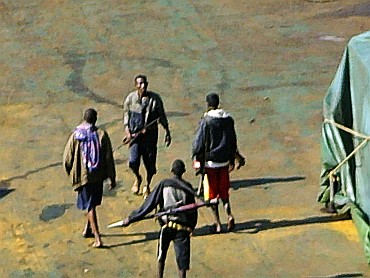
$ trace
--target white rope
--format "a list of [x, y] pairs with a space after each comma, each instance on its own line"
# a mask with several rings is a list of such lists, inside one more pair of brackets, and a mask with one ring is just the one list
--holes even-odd
[[370, 140], [370, 136], [365, 135], [358, 132], [354, 130], [337, 123], [331, 120], [325, 118], [324, 123], [328, 123], [333, 125], [340, 129], [345, 131], [357, 137], [363, 138], [364, 139], [352, 152], [337, 165], [334, 169], [329, 172], [328, 176], [330, 183], [330, 201], [332, 202], [334, 198], [334, 187], [335, 175], [338, 170], [353, 156], [363, 147], [364, 147], [369, 140]]

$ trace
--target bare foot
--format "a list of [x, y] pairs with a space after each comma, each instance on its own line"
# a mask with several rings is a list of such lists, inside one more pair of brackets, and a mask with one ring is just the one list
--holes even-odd
[[229, 217], [228, 221], [228, 225], [227, 228], [228, 232], [230, 232], [234, 230], [235, 228], [235, 219], [233, 217]]
[[85, 229], [82, 234], [83, 237], [86, 238], [92, 238], [94, 237], [94, 233], [93, 235], [91, 228], [89, 229]]
[[94, 242], [92, 245], [92, 247], [97, 248], [102, 248], [103, 247], [103, 243], [101, 241], [99, 242]]
[[133, 194], [137, 195], [139, 194], [140, 186], [142, 182], [142, 177], [140, 176], [138, 176], [135, 180], [133, 184], [132, 189], [131, 189]]
[[217, 234], [221, 233], [222, 229], [221, 224], [214, 223], [211, 227], [211, 233], [215, 233]]

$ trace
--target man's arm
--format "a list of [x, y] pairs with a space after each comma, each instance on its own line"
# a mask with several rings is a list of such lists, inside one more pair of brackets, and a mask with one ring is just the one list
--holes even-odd
[[199, 161], [203, 159], [204, 159], [206, 143], [206, 123], [204, 119], [202, 119], [199, 123], [198, 127], [196, 131], [194, 139], [192, 145], [192, 156], [193, 160]]
[[232, 148], [232, 150], [230, 155], [229, 164], [230, 164], [229, 171], [233, 171], [235, 167], [235, 163], [237, 151], [237, 137], [235, 127], [234, 119], [230, 117], [230, 131], [228, 132], [230, 137], [230, 141], [229, 143]]
[[125, 227], [135, 222], [137, 222], [145, 218], [145, 216], [155, 209], [161, 202], [162, 192], [162, 181], [161, 183], [157, 185], [149, 195], [144, 201], [142, 205], [137, 209], [131, 212], [128, 217], [123, 220], [123, 226]]
[[131, 99], [130, 95], [128, 95], [124, 101], [123, 106], [123, 123], [124, 131], [126, 135], [126, 136], [129, 140], [131, 137], [131, 136], [128, 125], [129, 121], [129, 115]]
[[65, 146], [63, 154], [63, 167], [66, 173], [69, 175], [72, 169], [74, 161], [74, 154], [75, 150], [74, 143], [74, 134], [71, 134]]
[[102, 141], [103, 148], [104, 152], [103, 154], [105, 158], [105, 169], [106, 175], [110, 180], [111, 184], [110, 185], [110, 190], [116, 187], [116, 173], [114, 159], [113, 154], [113, 150], [110, 138], [107, 132], [104, 131]]
[[157, 97], [157, 105], [159, 120], [159, 122], [165, 130], [166, 134], [165, 135], [165, 142], [167, 147], [170, 145], [172, 140], [169, 128], [168, 120], [166, 115], [163, 102], [160, 96], [158, 94]]

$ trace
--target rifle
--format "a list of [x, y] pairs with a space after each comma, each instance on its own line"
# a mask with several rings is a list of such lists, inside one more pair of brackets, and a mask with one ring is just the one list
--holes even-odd
[[[178, 213], [184, 212], [192, 210], [197, 209], [204, 206], [211, 206], [216, 205], [219, 203], [218, 198], [216, 198], [206, 201], [202, 201], [185, 205], [176, 208], [171, 208], [167, 210], [150, 215], [146, 216], [143, 220], [147, 219], [156, 218], [166, 215], [174, 215]], [[124, 225], [124, 220], [119, 220], [121, 221], [118, 221], [108, 225], [107, 228], [123, 227]]]
[[128, 139], [127, 136], [124, 137], [122, 141], [123, 142], [117, 149], [117, 150], [123, 146], [128, 144], [130, 148], [134, 142], [139, 138], [141, 134], [145, 133], [146, 129], [151, 126], [158, 122], [160, 118], [159, 116], [158, 118], [157, 118], [146, 125], [140, 130], [136, 133], [135, 134], [134, 133], [135, 137], [131, 137], [131, 139]]

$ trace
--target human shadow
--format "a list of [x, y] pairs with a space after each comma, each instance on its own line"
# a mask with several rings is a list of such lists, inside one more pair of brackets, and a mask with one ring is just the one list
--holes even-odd
[[0, 199], [4, 197], [15, 190], [16, 189], [10, 189], [0, 188]]
[[245, 188], [260, 185], [272, 183], [291, 182], [297, 181], [306, 179], [305, 178], [305, 176], [293, 176], [289, 177], [273, 177], [255, 178], [251, 179], [239, 180], [232, 181], [230, 182], [230, 186], [233, 190], [237, 190], [240, 188]]
[[111, 127], [116, 125], [118, 123], [122, 122], [122, 118], [117, 118], [111, 121], [99, 124], [97, 126], [102, 129], [106, 130]]
[[[231, 232], [236, 233], [241, 233], [255, 234], [264, 231], [275, 229], [279, 229], [289, 227], [305, 225], [335, 222], [342, 221], [350, 219], [350, 215], [348, 213], [343, 215], [332, 215], [314, 216], [306, 218], [301, 219], [285, 220], [280, 220], [260, 219], [248, 221], [243, 222], [235, 224], [235, 229]], [[160, 232], [137, 232], [139, 233], [115, 234], [104, 234], [103, 237], [128, 237], [143, 236], [143, 238], [106, 246], [108, 248], [112, 248], [142, 243], [152, 240], [157, 240]], [[214, 234], [213, 229], [213, 225], [204, 225], [204, 226], [194, 229], [192, 236], [195, 237], [208, 236]], [[221, 234], [228, 232], [226, 224], [223, 224]]]
[[[56, 167], [62, 166], [62, 161], [58, 161], [60, 162], [55, 162], [41, 167], [26, 171], [24, 174], [17, 175], [6, 179], [0, 180], [0, 187], [5, 188], [11, 187], [10, 186], [11, 182], [18, 179], [25, 179], [29, 176], [33, 174], [36, 174], [43, 171], [51, 168]], [[115, 164], [122, 164], [126, 162], [128, 160], [126, 159], [115, 159]]]
[[62, 162], [55, 162], [38, 168], [26, 171], [24, 174], [22, 174], [5, 179], [4, 179], [0, 181], [0, 186], [5, 187], [6, 187], [10, 186], [10, 182], [14, 180], [21, 179], [25, 179], [30, 175], [41, 172], [42, 171], [55, 167], [63, 165], [62, 164]]
[[235, 226], [234, 232], [239, 233], [246, 233], [253, 234], [268, 230], [297, 226], [335, 222], [347, 220], [351, 219], [349, 213], [338, 215], [330, 215], [314, 216], [306, 218], [301, 219], [285, 220], [280, 220], [260, 219], [238, 223]]
[[143, 232], [122, 234], [102, 234], [102, 237], [130, 237], [143, 236], [143, 238], [131, 240], [132, 241], [125, 242], [109, 245], [105, 245], [106, 248], [112, 248], [124, 246], [137, 244], [142, 243], [153, 240], [157, 240], [159, 236], [159, 232], [157, 231], [155, 232]]

